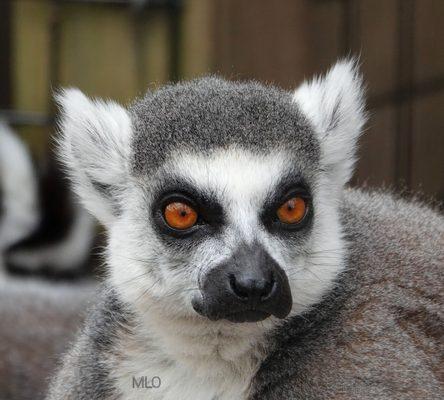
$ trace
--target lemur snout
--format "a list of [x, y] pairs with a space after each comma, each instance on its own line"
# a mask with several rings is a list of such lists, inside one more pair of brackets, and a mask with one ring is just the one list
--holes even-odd
[[240, 299], [254, 304], [258, 304], [268, 298], [276, 287], [274, 278], [272, 274], [267, 280], [259, 274], [251, 274], [251, 271], [247, 271], [247, 274], [238, 274], [241, 276], [237, 276], [233, 274], [229, 276], [230, 290]]
[[201, 295], [194, 297], [192, 303], [194, 308], [198, 313], [207, 317], [212, 320], [226, 319], [235, 322], [256, 322], [273, 315], [279, 318], [285, 318], [291, 310], [292, 304], [292, 297], [287, 277], [285, 273], [276, 262], [260, 244], [241, 245], [233, 256], [227, 261], [209, 271], [202, 280], [201, 287]]

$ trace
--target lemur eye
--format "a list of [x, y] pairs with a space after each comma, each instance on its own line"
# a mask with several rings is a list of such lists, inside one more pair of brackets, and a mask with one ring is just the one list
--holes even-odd
[[303, 220], [307, 212], [307, 207], [306, 200], [301, 197], [293, 197], [288, 200], [279, 207], [277, 211], [277, 215], [280, 221], [287, 224], [297, 224]]
[[181, 202], [172, 202], [167, 205], [164, 210], [164, 216], [165, 220], [170, 227], [176, 229], [181, 230], [185, 230], [191, 228], [197, 222], [198, 214], [193, 208], [186, 204]]

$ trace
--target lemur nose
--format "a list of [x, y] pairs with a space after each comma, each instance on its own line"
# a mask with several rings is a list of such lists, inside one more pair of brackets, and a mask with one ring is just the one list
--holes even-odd
[[259, 303], [268, 299], [272, 293], [275, 287], [275, 281], [273, 276], [271, 273], [268, 279], [252, 276], [249, 274], [243, 274], [237, 277], [235, 274], [231, 274], [229, 278], [229, 285], [232, 292], [241, 300], [250, 302], [251, 304]]
[[196, 312], [213, 320], [226, 319], [232, 322], [255, 322], [263, 320], [272, 315], [281, 319], [287, 317], [292, 307], [292, 297], [288, 279], [284, 271], [260, 243], [254, 243], [250, 245], [240, 244], [230, 259], [211, 269], [203, 277], [199, 293], [192, 298], [192, 306]]

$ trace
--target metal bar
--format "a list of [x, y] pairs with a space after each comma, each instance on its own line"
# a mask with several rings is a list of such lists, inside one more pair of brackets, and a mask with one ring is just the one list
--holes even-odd
[[182, 0], [55, 0], [59, 3], [68, 3], [87, 4], [108, 5], [127, 6], [134, 7], [138, 9], [151, 8], [167, 7], [172, 8], [179, 8], [182, 4]]
[[[52, 5], [50, 27], [49, 65], [49, 80], [50, 86], [47, 90], [51, 91], [59, 89], [60, 81], [59, 75], [60, 71], [60, 53], [61, 37], [60, 39], [61, 31], [61, 10], [58, 0], [53, 0]], [[56, 113], [55, 105], [52, 98], [51, 94], [49, 108], [51, 115], [55, 115]]]
[[342, 29], [342, 51], [343, 55], [349, 56], [353, 52], [357, 50], [359, 46], [361, 35], [359, 4], [356, 0], [343, 0], [342, 5], [343, 31]]
[[414, 66], [414, 26], [415, 4], [415, 0], [398, 0], [398, 47], [399, 49], [397, 67], [398, 79], [398, 87], [402, 88], [403, 102], [398, 104], [397, 111], [396, 153], [395, 158], [395, 173], [396, 183], [401, 189], [405, 184], [409, 187], [411, 186], [412, 170], [412, 163], [413, 125], [412, 127], [413, 109], [412, 101], [413, 93]]
[[19, 125], [42, 126], [48, 126], [52, 124], [54, 119], [50, 116], [42, 113], [32, 112], [28, 112], [6, 109], [0, 109], [0, 119], [4, 120], [12, 125]]
[[180, 34], [181, 14], [179, 8], [174, 7], [168, 9], [169, 20], [169, 24], [170, 60], [170, 69], [169, 73], [170, 77], [170, 80], [174, 82], [179, 80], [180, 76]]
[[368, 100], [369, 108], [379, 108], [391, 104], [400, 105], [408, 102], [413, 99], [435, 94], [444, 91], [444, 77], [438, 77], [438, 78], [407, 87], [400, 87], [393, 91], [379, 95], [375, 95]]
[[11, 2], [8, 0], [0, 2], [0, 13], [1, 17], [0, 30], [0, 83], [0, 107], [11, 107], [12, 95], [12, 76], [11, 55], [12, 51], [11, 46], [11, 24], [12, 6]]

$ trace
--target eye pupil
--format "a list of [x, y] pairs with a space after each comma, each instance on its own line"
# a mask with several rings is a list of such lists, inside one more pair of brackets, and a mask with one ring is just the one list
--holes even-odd
[[167, 224], [172, 228], [180, 230], [185, 230], [190, 228], [196, 224], [197, 220], [197, 213], [192, 207], [187, 204], [180, 202], [172, 202], [167, 205], [164, 210], [164, 218]]
[[306, 203], [304, 199], [300, 197], [295, 197], [286, 201], [277, 211], [277, 215], [280, 221], [286, 224], [296, 224], [302, 221], [305, 217], [307, 208]]

